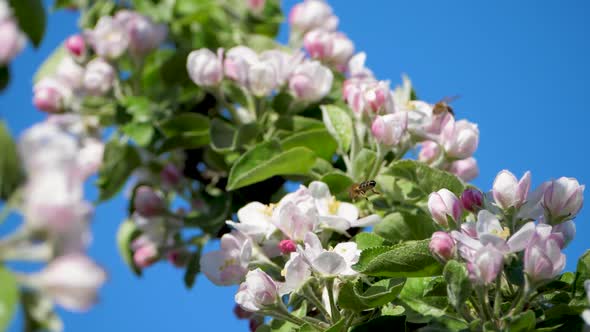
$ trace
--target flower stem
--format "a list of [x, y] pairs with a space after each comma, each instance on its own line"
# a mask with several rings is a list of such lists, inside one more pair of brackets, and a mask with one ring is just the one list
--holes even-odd
[[326, 288], [327, 288], [332, 317], [333, 322], [334, 321], [339, 321], [340, 319], [340, 313], [337, 307], [335, 302], [333, 289], [334, 285], [334, 280], [333, 278], [329, 278], [327, 279], [326, 280]]
[[500, 317], [501, 315], [501, 280], [502, 280], [501, 276], [499, 276], [496, 281], [495, 297], [494, 302], [494, 316], [496, 317]]
[[315, 294], [315, 293], [309, 284], [303, 288], [303, 294], [305, 298], [319, 310], [329, 323], [332, 323], [332, 319], [330, 314], [323, 304], [322, 303]]

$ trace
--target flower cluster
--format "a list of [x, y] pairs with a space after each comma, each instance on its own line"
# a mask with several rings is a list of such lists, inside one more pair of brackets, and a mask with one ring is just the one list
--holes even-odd
[[106, 280], [106, 272], [83, 254], [91, 239], [89, 228], [93, 210], [92, 204], [84, 199], [83, 191], [85, 179], [96, 172], [102, 161], [103, 144], [97, 136], [96, 123], [82, 121], [78, 115], [67, 115], [52, 115], [45, 121], [35, 125], [23, 133], [19, 143], [20, 153], [26, 173], [26, 182], [21, 192], [22, 200], [20, 207], [25, 222], [21, 228], [4, 240], [4, 244], [11, 243], [11, 238], [19, 244], [11, 248], [6, 248], [2, 251], [4, 259], [15, 260], [49, 261], [47, 267], [40, 272], [22, 277], [24, 285], [40, 291], [60, 305], [69, 310], [85, 310], [95, 303], [98, 289]]
[[433, 234], [430, 244], [430, 251], [443, 263], [453, 259], [459, 259], [466, 262], [470, 278], [474, 285], [489, 287], [502, 278], [502, 272], [515, 261], [521, 261], [525, 281], [524, 302], [539, 287], [556, 278], [565, 267], [565, 255], [561, 252], [575, 236], [575, 225], [573, 220], [582, 207], [584, 186], [579, 184], [576, 179], [564, 177], [543, 183], [534, 191], [530, 191], [531, 177], [528, 171], [520, 180], [508, 171], [504, 170], [497, 175], [490, 195], [485, 195], [474, 189], [467, 189], [459, 198], [447, 189], [442, 189], [429, 195], [428, 207], [435, 222], [447, 229], [455, 229], [449, 232], [438, 231]]
[[111, 93], [119, 75], [114, 62], [127, 52], [137, 62], [159, 46], [165, 40], [167, 33], [167, 26], [154, 23], [150, 18], [129, 10], [120, 10], [114, 17], [108, 16], [102, 16], [93, 29], [87, 31], [82, 35], [74, 35], [65, 40], [64, 45], [68, 55], [62, 58], [53, 73], [40, 79], [34, 86], [33, 91], [34, 95], [33, 102], [38, 109], [48, 113], [59, 113], [69, 109], [79, 113], [83, 96], [103, 96]]
[[325, 183], [314, 181], [308, 187], [302, 186], [296, 191], [285, 196], [276, 204], [266, 205], [256, 202], [249, 203], [237, 212], [239, 222], [226, 221], [235, 230], [222, 236], [220, 250], [206, 253], [201, 257], [201, 267], [204, 274], [216, 285], [229, 285], [242, 283], [236, 297], [236, 301], [243, 309], [254, 312], [271, 308], [279, 303], [279, 296], [299, 291], [313, 276], [322, 280], [337, 278], [348, 278], [358, 273], [351, 268], [358, 260], [360, 252], [355, 242], [342, 242], [331, 248], [326, 248], [327, 241], [334, 235], [349, 237], [347, 232], [352, 228], [365, 227], [377, 224], [381, 219], [376, 214], [359, 218], [359, 210], [352, 204], [335, 200]]

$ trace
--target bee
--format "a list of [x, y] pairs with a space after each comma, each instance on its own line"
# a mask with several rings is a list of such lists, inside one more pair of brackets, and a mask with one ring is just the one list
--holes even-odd
[[454, 96], [452, 97], [445, 97], [436, 103], [433, 108], [432, 113], [435, 115], [443, 114], [447, 112], [454, 116], [455, 115], [453, 109], [449, 104], [458, 98], [460, 97], [458, 96]]
[[368, 202], [367, 192], [371, 191], [372, 192], [376, 194], [381, 194], [375, 189], [376, 183], [376, 181], [372, 180], [367, 180], [369, 181], [364, 181], [358, 184], [354, 184], [350, 187], [349, 192], [350, 197], [352, 201], [353, 201], [359, 197], [364, 197]]

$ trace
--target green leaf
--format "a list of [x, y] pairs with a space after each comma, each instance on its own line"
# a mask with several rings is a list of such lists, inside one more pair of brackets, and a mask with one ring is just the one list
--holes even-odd
[[355, 282], [349, 282], [344, 285], [339, 294], [338, 299], [338, 303], [341, 308], [353, 310], [358, 312], [361, 311], [382, 306], [394, 300], [402, 290], [405, 279], [386, 279], [376, 282], [363, 292], [363, 283], [360, 279]]
[[235, 140], [237, 132], [233, 126], [227, 122], [217, 118], [216, 118], [211, 121], [211, 126], [209, 130], [211, 139], [211, 147], [216, 151], [221, 153], [233, 151], [235, 148]]
[[128, 178], [132, 173], [141, 163], [141, 159], [137, 151], [134, 147], [120, 142], [116, 137], [106, 144], [103, 160], [99, 173], [97, 184], [100, 190], [99, 200], [104, 201], [114, 196], [123, 186]]
[[363, 332], [386, 331], [405, 331], [406, 328], [405, 325], [406, 318], [403, 316], [381, 316], [361, 324], [353, 327], [349, 332]]
[[584, 281], [590, 279], [590, 250], [587, 250], [579, 259], [577, 265], [575, 279], [574, 284], [576, 296], [584, 296], [585, 292]]
[[154, 129], [151, 123], [145, 123], [129, 122], [121, 128], [122, 131], [136, 142], [140, 146], [145, 147], [149, 145], [154, 133]]
[[325, 331], [326, 332], [342, 332], [346, 322], [346, 318], [342, 318]]
[[138, 122], [146, 122], [150, 121], [153, 117], [152, 101], [145, 97], [134, 96], [130, 96], [123, 99], [122, 104], [128, 113], [133, 116], [133, 119]]
[[427, 322], [433, 317], [440, 317], [445, 315], [445, 308], [447, 305], [445, 297], [428, 297], [423, 295], [426, 289], [430, 285], [431, 278], [408, 278], [399, 296], [400, 299], [412, 310], [421, 316], [411, 320], [415, 322]]
[[322, 121], [302, 116], [290, 116], [284, 115], [279, 117], [275, 124], [278, 129], [283, 129], [289, 131], [295, 132], [299, 132], [314, 129], [321, 129], [325, 127]]
[[447, 284], [447, 292], [450, 303], [459, 311], [471, 294], [471, 284], [468, 276], [468, 272], [465, 264], [452, 260], [444, 266], [443, 275]]
[[364, 148], [355, 156], [357, 157], [352, 161], [353, 175], [354, 179], [359, 182], [363, 181], [368, 180], [369, 173], [371, 172], [371, 168], [377, 157], [377, 155], [374, 151]]
[[16, 145], [12, 138], [8, 128], [3, 121], [0, 120], [0, 199], [7, 200], [24, 181], [24, 175]]
[[200, 271], [200, 264], [201, 252], [200, 248], [193, 253], [191, 255], [188, 261], [187, 267], [184, 276], [184, 281], [185, 285], [189, 290], [193, 287], [197, 276]]
[[334, 105], [322, 105], [321, 107], [323, 119], [326, 128], [336, 141], [338, 145], [340, 152], [344, 153], [348, 152], [352, 141], [353, 129], [352, 119], [344, 109]]
[[427, 196], [431, 193], [439, 190], [445, 188], [451, 191], [457, 195], [460, 195], [464, 189], [464, 184], [453, 174], [437, 169], [431, 167], [424, 163], [413, 160], [402, 160], [396, 162], [392, 165], [387, 173], [396, 177], [403, 178], [417, 184], [418, 188]]
[[287, 175], [306, 174], [314, 164], [316, 159], [314, 152], [304, 147], [297, 147], [286, 151], [282, 151], [277, 141], [272, 141], [259, 144], [238, 158], [230, 171], [228, 181], [227, 190], [234, 190], [269, 178], [276, 175]]
[[373, 233], [366, 232], [362, 232], [357, 234], [354, 238], [354, 243], [355, 241], [359, 250], [363, 250], [374, 247], [385, 246], [386, 240], [378, 235]]
[[413, 211], [398, 210], [400, 212], [395, 212], [385, 216], [381, 222], [374, 227], [374, 232], [391, 242], [396, 243], [401, 241], [429, 239], [431, 236], [437, 229], [431, 217], [418, 208]]
[[10, 71], [8, 66], [4, 65], [3, 65], [1, 66], [0, 67], [0, 91], [4, 90], [8, 85], [10, 81]]
[[0, 315], [0, 330], [5, 331], [10, 323], [15, 313], [18, 301], [19, 293], [18, 284], [16, 279], [13, 274], [3, 267], [0, 267]]
[[409, 241], [394, 246], [386, 247], [376, 247], [367, 249], [362, 252], [358, 263], [354, 266], [355, 270], [367, 275], [373, 276], [396, 277], [418, 277], [431, 276], [440, 274], [441, 266], [432, 256], [429, 251], [428, 246], [430, 239], [416, 241]]
[[141, 233], [132, 220], [126, 220], [120, 224], [116, 237], [117, 241], [117, 246], [119, 254], [128, 267], [138, 276], [141, 276], [142, 272], [140, 268], [135, 264], [133, 257], [133, 252], [131, 248], [131, 244]]
[[347, 191], [353, 184], [353, 181], [348, 175], [338, 170], [326, 174], [321, 177], [320, 181], [325, 183], [330, 187], [330, 192], [334, 195]]
[[265, 36], [257, 34], [251, 34], [246, 36], [245, 37], [245, 45], [249, 47], [258, 52], [261, 52], [267, 50], [276, 49], [280, 48], [280, 46], [275, 39]]
[[209, 118], [200, 114], [192, 113], [181, 113], [161, 123], [160, 128], [168, 138], [164, 140], [162, 145], [158, 151], [163, 152], [178, 149], [184, 149], [197, 148], [209, 144], [210, 140], [209, 128], [210, 124]]
[[43, 38], [45, 30], [46, 20], [46, 15], [42, 0], [9, 0], [13, 13], [17, 20], [20, 28], [28, 37], [29, 39], [35, 47], [39, 46]]
[[337, 149], [337, 144], [328, 131], [324, 129], [313, 129], [305, 131], [296, 132], [285, 138], [281, 142], [281, 146], [284, 151], [295, 147], [305, 147], [315, 152], [317, 156], [326, 160], [330, 161]]
[[531, 310], [529, 310], [509, 319], [507, 329], [508, 332], [523, 332], [534, 331], [536, 323], [535, 318], [536, 320], [535, 313]]
[[208, 134], [210, 123], [209, 118], [203, 115], [195, 113], [181, 113], [168, 119], [162, 123], [160, 127], [166, 136], [177, 136], [194, 133], [204, 133]]

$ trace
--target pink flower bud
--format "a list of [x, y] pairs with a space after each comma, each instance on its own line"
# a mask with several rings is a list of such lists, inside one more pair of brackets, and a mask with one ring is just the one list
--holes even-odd
[[33, 90], [34, 94], [33, 103], [38, 109], [48, 113], [55, 113], [63, 111], [66, 103], [72, 95], [72, 91], [60, 81], [52, 78], [45, 78], [35, 84]]
[[452, 173], [456, 175], [464, 181], [471, 181], [479, 175], [479, 170], [476, 159], [470, 156], [469, 158], [461, 160], [454, 161], [450, 166], [448, 170]]
[[527, 171], [519, 181], [511, 172], [504, 170], [499, 172], [494, 181], [492, 191], [495, 202], [500, 208], [505, 209], [512, 207], [520, 208], [526, 201], [530, 187], [531, 178], [531, 174]]
[[440, 156], [441, 150], [439, 144], [433, 141], [425, 141], [421, 143], [421, 149], [418, 156], [418, 160], [426, 163], [430, 164], [438, 160]]
[[253, 315], [253, 313], [249, 311], [244, 310], [242, 307], [236, 304], [233, 310], [235, 316], [239, 319], [250, 319]]
[[188, 55], [187, 62], [187, 68], [189, 75], [196, 85], [209, 87], [218, 85], [223, 80], [223, 50], [219, 48], [217, 55], [208, 49], [202, 49], [193, 51]]
[[333, 15], [331, 7], [323, 1], [319, 0], [306, 0], [295, 5], [289, 14], [289, 22], [292, 26], [293, 29], [302, 33], [316, 29], [321, 29], [331, 31], [336, 30], [338, 23], [338, 18]]
[[164, 208], [164, 202], [160, 195], [154, 191], [151, 187], [143, 185], [138, 187], [135, 191], [134, 202], [134, 207], [136, 211], [140, 214], [145, 217], [150, 217], [159, 215], [163, 212]]
[[95, 52], [98, 56], [110, 59], [118, 59], [127, 50], [129, 43], [129, 36], [123, 25], [117, 20], [110, 16], [102, 16], [97, 23], [93, 30], [89, 30], [85, 32], [86, 39], [92, 46]]
[[74, 57], [79, 57], [85, 54], [86, 52], [86, 43], [84, 39], [81, 35], [77, 34], [78, 35], [73, 35], [67, 38], [65, 42], [65, 47], [71, 55], [76, 56]]
[[[297, 66], [303, 61], [304, 55], [301, 51], [294, 54], [290, 54], [286, 52], [278, 50], [268, 50], [261, 53], [259, 57], [260, 61], [270, 62], [275, 68], [277, 74], [278, 84], [280, 87], [286, 83]], [[253, 62], [252, 59], [248, 61]]]
[[296, 98], [303, 101], [312, 102], [316, 102], [322, 99], [329, 93], [332, 86], [333, 78], [333, 72], [316, 61], [307, 61], [296, 67], [289, 82], [290, 93]]
[[264, 9], [266, 2], [266, 0], [247, 0], [247, 4], [250, 11], [255, 14], [261, 14]]
[[175, 187], [179, 184], [183, 177], [183, 176], [180, 170], [174, 165], [169, 163], [170, 164], [166, 164], [160, 173], [160, 178], [164, 185], [170, 187]]
[[268, 61], [260, 61], [258, 60], [251, 64], [248, 69], [248, 88], [254, 95], [260, 97], [269, 95], [278, 85], [279, 76], [276, 69], [272, 62]]
[[168, 31], [167, 26], [163, 24], [155, 24], [150, 18], [129, 10], [122, 10], [117, 12], [114, 19], [123, 26], [128, 36], [129, 42], [129, 49], [131, 54], [137, 56], [142, 56], [147, 54], [158, 47], [166, 38]]
[[478, 189], [468, 188], [462, 193], [461, 198], [461, 203], [464, 209], [473, 212], [478, 212], [482, 208], [483, 204], [484, 196]]
[[248, 73], [250, 64], [255, 63], [258, 59], [256, 52], [249, 48], [244, 46], [238, 46], [230, 49], [226, 54], [223, 64], [225, 75], [229, 78], [244, 86], [248, 83]]
[[399, 144], [406, 132], [407, 126], [407, 112], [399, 112], [392, 114], [387, 114], [383, 116], [377, 116], [371, 127], [371, 131], [376, 141], [385, 145], [392, 146]]
[[279, 301], [278, 286], [274, 280], [270, 276], [260, 269], [258, 267], [256, 270], [250, 271], [246, 275], [246, 280], [241, 284], [237, 294], [235, 296], [235, 301], [244, 309], [248, 311], [255, 312], [260, 310]]
[[83, 85], [86, 92], [92, 95], [96, 95], [98, 96], [103, 95], [110, 91], [116, 77], [116, 73], [113, 66], [101, 58], [95, 58], [87, 64], [83, 80]]
[[325, 59], [329, 57], [332, 53], [333, 45], [332, 40], [333, 36], [330, 32], [322, 30], [314, 30], [307, 33], [304, 38], [304, 46], [306, 50], [312, 58]]
[[97, 302], [97, 291], [107, 279], [106, 272], [87, 257], [80, 254], [70, 254], [72, 255], [61, 256], [52, 261], [40, 272], [30, 276], [31, 283], [36, 287], [40, 288], [44, 293], [48, 295], [57, 303], [68, 310], [81, 311], [85, 311]]
[[545, 241], [538, 241], [533, 245], [526, 248], [524, 259], [524, 271], [534, 283], [540, 283], [548, 281], [558, 276], [565, 266], [566, 258], [564, 254], [562, 253], [558, 242], [550, 238]]
[[453, 258], [455, 254], [455, 243], [451, 236], [447, 232], [438, 231], [433, 233], [429, 246], [431, 253], [438, 259], [442, 262], [445, 262]]
[[135, 250], [133, 257], [134, 262], [137, 266], [141, 268], [145, 268], [150, 266], [155, 263], [158, 259], [158, 251], [156, 246], [152, 243], [148, 243], [141, 246]]
[[548, 221], [550, 223], [557, 221], [558, 222], [562, 220], [573, 219], [581, 209], [583, 204], [583, 195], [585, 186], [580, 184], [575, 178], [560, 177], [559, 179], [551, 181], [549, 185], [546, 188], [543, 195], [543, 205], [545, 209]]
[[21, 31], [20, 31], [16, 22], [11, 19], [5, 19], [0, 22], [0, 66], [8, 64], [16, 55], [20, 53], [23, 48], [25, 44], [25, 38]]
[[448, 156], [457, 159], [464, 159], [469, 157], [474, 153], [477, 148], [479, 139], [479, 131], [477, 125], [476, 125], [465, 120], [456, 121], [451, 118], [446, 123], [442, 129], [441, 136], [440, 135], [441, 144], [444, 148]]
[[279, 242], [279, 248], [282, 254], [287, 255], [297, 250], [296, 242], [290, 239], [286, 239]]
[[429, 195], [428, 204], [428, 208], [435, 222], [444, 227], [448, 227], [448, 222], [447, 217], [451, 217], [455, 222], [459, 222], [462, 214], [462, 209], [460, 200], [449, 190], [444, 188], [436, 192], [434, 192]]

